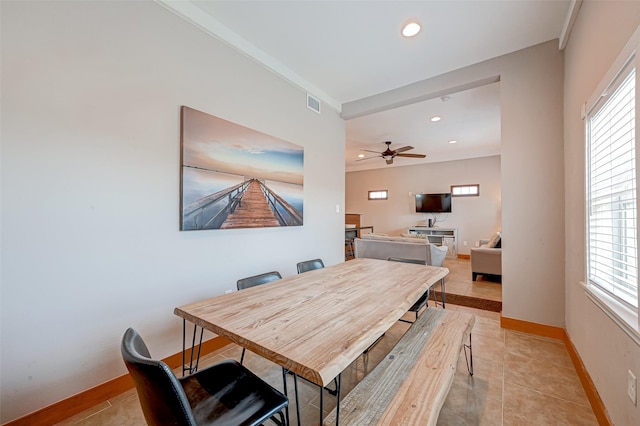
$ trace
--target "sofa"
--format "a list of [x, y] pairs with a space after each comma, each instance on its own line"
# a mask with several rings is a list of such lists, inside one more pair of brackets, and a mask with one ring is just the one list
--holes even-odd
[[431, 244], [424, 238], [379, 235], [375, 234], [365, 234], [354, 240], [354, 252], [356, 258], [369, 258], [387, 260], [390, 258], [399, 258], [419, 260], [426, 262], [426, 265], [437, 266], [442, 266], [447, 253], [447, 248], [438, 246]]
[[500, 282], [502, 273], [501, 266], [501, 243], [496, 247], [489, 247], [490, 240], [480, 240], [480, 247], [472, 248], [470, 254], [471, 260], [472, 280], [475, 281], [478, 275], [487, 275]]

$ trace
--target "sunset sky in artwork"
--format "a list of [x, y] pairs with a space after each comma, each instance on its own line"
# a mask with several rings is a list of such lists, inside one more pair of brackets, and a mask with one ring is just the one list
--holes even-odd
[[303, 185], [304, 154], [303, 147], [196, 110], [183, 106], [182, 140], [183, 148], [183, 166], [198, 168], [218, 172]]

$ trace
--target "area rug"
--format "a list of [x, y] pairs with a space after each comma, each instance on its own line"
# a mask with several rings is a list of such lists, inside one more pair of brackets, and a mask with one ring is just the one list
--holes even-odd
[[[502, 302], [461, 295], [450, 293], [446, 293], [446, 303], [463, 306], [490, 311], [497, 312], [502, 312]], [[441, 292], [435, 290], [435, 294], [438, 301], [442, 300], [441, 299]]]

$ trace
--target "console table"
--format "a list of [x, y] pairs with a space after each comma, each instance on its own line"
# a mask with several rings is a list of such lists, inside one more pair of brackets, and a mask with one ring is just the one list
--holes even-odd
[[448, 247], [447, 258], [457, 258], [457, 228], [446, 228], [422, 226], [415, 226], [408, 228], [408, 234], [426, 234], [428, 242], [435, 245]]

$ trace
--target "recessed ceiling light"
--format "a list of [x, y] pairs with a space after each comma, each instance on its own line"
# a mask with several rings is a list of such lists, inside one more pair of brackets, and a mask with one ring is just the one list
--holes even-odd
[[359, 154], [358, 156], [359, 158], [363, 158], [366, 156], [363, 154]]
[[455, 140], [451, 140], [450, 139], [449, 144], [454, 144], [458, 142]]
[[414, 21], [410, 21], [403, 27], [402, 31], [402, 35], [406, 37], [412, 37], [416, 35], [420, 32], [421, 27], [420, 24]]
[[437, 122], [441, 120], [441, 117], [439, 116], [435, 116], [431, 117], [430, 121], [435, 122]]

